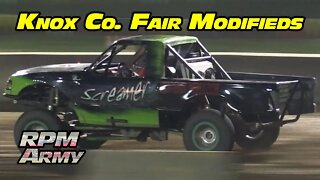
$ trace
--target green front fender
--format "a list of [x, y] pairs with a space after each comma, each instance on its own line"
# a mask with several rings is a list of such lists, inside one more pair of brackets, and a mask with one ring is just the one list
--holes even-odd
[[27, 77], [23, 76], [11, 76], [9, 79], [10, 82], [11, 80], [11, 85], [4, 90], [4, 94], [6, 95], [15, 96], [19, 95], [22, 90], [27, 87], [31, 85], [36, 84], [33, 80]]

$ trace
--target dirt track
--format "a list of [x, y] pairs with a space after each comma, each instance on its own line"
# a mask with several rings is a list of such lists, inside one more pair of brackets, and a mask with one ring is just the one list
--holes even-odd
[[163, 142], [149, 141], [146, 143], [141, 143], [134, 141], [109, 141], [99, 150], [89, 151], [79, 165], [73, 166], [63, 166], [55, 167], [51, 165], [44, 167], [38, 167], [16, 164], [19, 154], [13, 142], [12, 133], [13, 125], [19, 114], [20, 113], [0, 113], [0, 179], [13, 179], [20, 177], [33, 179], [38, 178], [44, 178], [83, 179], [91, 178], [98, 179], [139, 179], [143, 178], [148, 179], [246, 179], [320, 179], [320, 114], [316, 114], [303, 116], [299, 122], [288, 125], [282, 128], [280, 136], [278, 140], [269, 151], [244, 152], [236, 145], [233, 152], [185, 152], [182, 142], [181, 137], [177, 135], [169, 135], [170, 140]]

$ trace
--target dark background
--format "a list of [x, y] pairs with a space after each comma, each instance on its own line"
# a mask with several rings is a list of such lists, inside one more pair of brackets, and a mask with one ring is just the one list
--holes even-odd
[[[0, 0], [0, 93], [9, 75], [16, 71], [24, 68], [47, 64], [71, 62], [92, 62], [97, 56], [88, 56], [72, 55], [68, 56], [30, 55], [4, 55], [4, 52], [54, 52], [65, 51], [100, 52], [106, 48], [112, 41], [125, 36], [141, 34], [172, 34], [197, 36], [211, 52], [255, 52], [294, 53], [320, 53], [320, 25], [319, 16], [320, 0], [314, 0], [173, 0], [118, 0], [114, 1], [92, 0]], [[81, 164], [74, 166], [41, 166], [16, 165], [17, 159], [20, 155], [14, 144], [13, 133], [14, 123], [22, 113], [12, 113], [0, 112], [0, 179], [100, 179], [189, 179], [261, 179], [265, 180], [274, 179], [307, 179], [316, 180], [320, 178], [319, 143], [319, 114], [306, 115], [297, 123], [282, 128], [279, 140], [268, 151], [243, 151], [236, 147], [233, 152], [210, 153], [206, 152], [199, 153], [180, 151], [184, 150], [181, 137], [170, 133], [170, 140], [165, 142], [149, 141], [143, 144], [135, 141], [108, 141], [100, 150], [88, 151]], [[305, 16], [307, 19], [303, 30], [298, 32], [264, 32], [260, 31], [242, 32], [189, 32], [185, 30], [178, 32], [145, 32], [141, 30], [137, 32], [128, 32], [127, 27], [132, 11], [151, 11], [153, 15], [162, 16], [176, 15], [183, 16], [187, 23], [191, 11], [215, 11], [221, 16]], [[18, 32], [14, 30], [19, 11], [39, 11], [45, 16], [61, 16], [66, 15], [83, 16], [92, 11], [101, 11], [111, 16], [116, 16], [125, 25], [122, 32], [88, 32], [81, 28], [76, 32]], [[319, 67], [320, 63], [320, 58], [292, 57], [278, 57], [240, 56], [215, 56], [227, 71], [243, 71], [315, 76], [320, 79]], [[0, 96], [0, 111], [9, 111], [16, 110], [10, 100]], [[316, 94], [318, 105], [320, 100], [318, 87]], [[131, 149], [143, 149], [137, 151]], [[170, 153], [169, 149], [175, 150]]]

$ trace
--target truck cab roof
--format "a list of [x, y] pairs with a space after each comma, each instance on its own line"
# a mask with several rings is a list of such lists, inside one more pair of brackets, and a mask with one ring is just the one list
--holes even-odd
[[172, 46], [180, 44], [191, 43], [196, 42], [198, 39], [196, 37], [190, 36], [185, 36], [167, 35], [140, 35], [138, 36], [133, 36], [124, 38], [117, 41], [119, 43], [146, 43], [151, 42], [167, 44]]

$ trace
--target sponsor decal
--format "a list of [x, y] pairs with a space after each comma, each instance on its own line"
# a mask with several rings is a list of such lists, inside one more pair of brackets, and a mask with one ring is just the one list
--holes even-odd
[[121, 87], [114, 87], [110, 89], [101, 92], [101, 91], [94, 89], [89, 89], [85, 90], [85, 91], [81, 97], [81, 99], [85, 100], [94, 101], [103, 101], [112, 102], [127, 101], [131, 101], [135, 102], [140, 100], [143, 99], [147, 88], [150, 83], [151, 82], [140, 82], [134, 86], [130, 86], [126, 87], [125, 86]]

